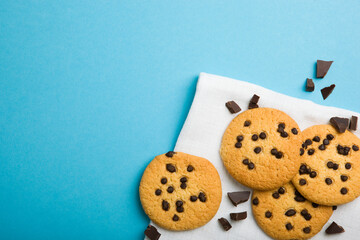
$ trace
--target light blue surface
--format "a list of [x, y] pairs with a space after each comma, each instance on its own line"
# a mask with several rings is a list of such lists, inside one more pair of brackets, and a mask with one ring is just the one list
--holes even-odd
[[[285, 1], [127, 1], [74, 1], [2, 1], [0, 3], [0, 239], [142, 239], [148, 220], [141, 208], [138, 195], [138, 186], [143, 170], [152, 158], [173, 148], [192, 101], [199, 72], [203, 71], [248, 81], [296, 97], [313, 100], [318, 103], [360, 111], [360, 43], [360, 1]], [[335, 60], [328, 74], [323, 80], [314, 80], [317, 88], [313, 94], [304, 91], [305, 78], [314, 76], [316, 59]], [[322, 100], [319, 90], [333, 83], [338, 85], [326, 101]]]

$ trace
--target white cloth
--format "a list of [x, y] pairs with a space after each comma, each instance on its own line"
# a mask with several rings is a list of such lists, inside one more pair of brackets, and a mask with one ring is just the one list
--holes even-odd
[[[217, 239], [247, 239], [270, 239], [257, 225], [252, 215], [250, 201], [240, 204], [236, 208], [227, 197], [227, 192], [249, 189], [236, 182], [227, 172], [220, 157], [219, 151], [223, 134], [229, 123], [238, 114], [231, 114], [225, 106], [225, 102], [233, 100], [241, 107], [242, 111], [246, 110], [250, 99], [255, 94], [260, 96], [259, 107], [272, 107], [283, 111], [295, 119], [302, 131], [309, 126], [320, 124], [327, 124], [332, 116], [337, 116], [349, 118], [353, 115], [360, 117], [359, 113], [337, 108], [322, 106], [307, 100], [299, 99], [284, 95], [250, 83], [205, 73], [201, 73], [197, 84], [196, 93], [186, 121], [178, 138], [175, 150], [206, 158], [213, 163], [219, 173], [221, 179], [223, 195], [220, 207], [214, 218], [204, 226], [190, 231], [176, 232], [166, 230], [156, 226], [161, 234], [161, 239], [179, 240], [190, 239], [202, 240]], [[328, 222], [323, 228], [313, 239], [360, 239], [360, 197], [352, 202], [338, 207]], [[345, 229], [345, 233], [334, 235], [326, 235], [325, 230], [333, 221], [335, 221]], [[247, 211], [248, 215], [247, 219], [240, 221], [231, 221], [229, 216], [230, 212], [240, 212]], [[222, 217], [227, 218], [232, 225], [232, 229], [225, 232], [217, 221]], [[356, 136], [360, 136], [360, 131], [355, 131]]]

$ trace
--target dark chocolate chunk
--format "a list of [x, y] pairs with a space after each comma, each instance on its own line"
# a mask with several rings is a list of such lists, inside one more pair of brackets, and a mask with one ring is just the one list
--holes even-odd
[[186, 189], [187, 185], [184, 181], [182, 184], [181, 182], [181, 186], [180, 184], [181, 189]]
[[191, 202], [194, 202], [198, 199], [197, 196], [191, 196], [190, 199]]
[[253, 205], [258, 205], [259, 203], [259, 201], [257, 197], [255, 197], [252, 201]]
[[359, 149], [360, 148], [356, 145], [353, 145], [352, 148], [354, 151], [358, 151]]
[[349, 129], [351, 130], [355, 130], [353, 131], [357, 130], [357, 125], [358, 117], [356, 116], [352, 116], [350, 122]]
[[287, 216], [294, 216], [296, 213], [297, 212], [293, 209], [291, 209], [285, 212], [286, 217]]
[[282, 135], [280, 136], [284, 138], [288, 137], [288, 133], [284, 131], [283, 132], [282, 131], [280, 135]]
[[168, 194], [169, 193], [172, 193], [174, 190], [175, 189], [171, 186], [170, 185], [167, 189]]
[[315, 150], [313, 149], [309, 149], [308, 151], [308, 155], [313, 155], [315, 152]]
[[345, 166], [346, 169], [351, 169], [351, 164], [350, 163], [346, 163]]
[[333, 84], [328, 87], [324, 87], [326, 88], [321, 89], [321, 93], [324, 100], [332, 93], [335, 87], [335, 84]]
[[302, 148], [300, 148], [300, 155], [301, 157], [304, 153], [304, 149]]
[[243, 137], [244, 136], [240, 135], [238, 136], [237, 137], [237, 141], [239, 142], [243, 141]]
[[235, 206], [236, 206], [241, 203], [245, 202], [249, 199], [250, 193], [250, 191], [239, 191], [235, 192], [228, 192], [227, 194], [230, 200], [233, 204]]
[[241, 162], [245, 165], [248, 165], [249, 163], [249, 159], [245, 159]]
[[310, 178], [315, 178], [317, 175], [318, 174], [314, 171], [313, 170], [310, 174]]
[[191, 165], [188, 165], [187, 170], [188, 172], [192, 172], [194, 169], [195, 168]]
[[339, 166], [338, 164], [334, 163], [333, 166], [333, 170], [337, 170]]
[[317, 208], [319, 205], [315, 203], [312, 203], [312, 206], [315, 208]]
[[299, 185], [302, 186], [306, 184], [306, 180], [304, 179], [300, 179], [299, 181]]
[[317, 60], [317, 70], [316, 77], [319, 78], [324, 78], [333, 62], [334, 61], [329, 61]]
[[177, 206], [176, 211], [180, 213], [184, 212], [184, 208], [181, 206], [179, 207], [178, 208]]
[[145, 229], [144, 234], [151, 240], [157, 240], [159, 239], [161, 235], [154, 226], [150, 225], [148, 225], [146, 231]]
[[292, 128], [291, 131], [294, 135], [297, 135], [298, 134], [298, 130], [296, 128]]
[[305, 209], [301, 211], [301, 215], [303, 216], [306, 221], [309, 221], [312, 217], [310, 213], [307, 213], [309, 212]]
[[244, 122], [244, 126], [247, 127], [251, 125], [251, 121], [247, 120]]
[[258, 135], [257, 134], [253, 134], [252, 136], [252, 140], [255, 141], [259, 140], [258, 139]]
[[186, 177], [182, 177], [180, 180], [180, 182], [183, 182], [181, 183], [187, 182], [187, 178]]
[[252, 109], [260, 107], [255, 103], [250, 102], [248, 106], [248, 109]]
[[325, 150], [325, 146], [326, 145], [322, 144], [321, 145], [320, 144], [318, 148], [320, 149], [318, 150]]
[[312, 144], [312, 140], [311, 139], [307, 139], [305, 142], [306, 145], [308, 146]]
[[334, 234], [341, 233], [345, 232], [343, 228], [343, 227], [340, 226], [334, 222], [332, 222], [332, 224], [324, 231], [328, 234]]
[[350, 153], [350, 148], [348, 147], [344, 147], [344, 155], [348, 155], [349, 151]]
[[237, 142], [235, 145], [236, 148], [241, 148], [242, 147], [242, 143], [241, 142]]
[[259, 135], [260, 139], [266, 139], [266, 133], [265, 132], [261, 132]]
[[334, 138], [335, 137], [331, 134], [327, 134], [326, 138], [329, 140], [333, 140]]
[[170, 158], [173, 157], [174, 153], [175, 154], [177, 153], [173, 151], [170, 151], [165, 154], [165, 155]]
[[156, 195], [158, 196], [161, 195], [162, 191], [160, 189], [156, 189], [155, 194]]
[[168, 202], [165, 200], [163, 200], [162, 203], [162, 209], [166, 211], [168, 211], [170, 206]]
[[266, 219], [267, 218], [270, 218], [272, 215], [273, 214], [269, 211], [268, 210], [265, 214]]
[[172, 173], [176, 171], [176, 169], [174, 165], [170, 164], [166, 164], [166, 167], [167, 171], [171, 172]]
[[280, 196], [278, 192], [275, 192], [272, 194], [273, 198], [278, 199]]
[[295, 201], [300, 202], [305, 202], [306, 199], [296, 190], [295, 191], [295, 195], [296, 195], [294, 199]]
[[327, 185], [331, 185], [332, 184], [332, 180], [330, 178], [326, 178], [325, 181]]
[[206, 195], [202, 192], [200, 192], [198, 196], [199, 200], [202, 202], [206, 202]]
[[342, 192], [340, 193], [344, 195], [347, 194], [348, 191], [347, 188], [341, 188], [340, 192]]
[[293, 227], [291, 223], [287, 223], [285, 226], [287, 230], [289, 230], [293, 229]]
[[168, 183], [167, 182], [167, 177], [166, 179], [165, 177], [161, 179], [161, 183], [164, 184]]
[[300, 167], [299, 172], [300, 175], [307, 174], [308, 174], [308, 169], [306, 165], [302, 164]]
[[333, 168], [334, 164], [333, 162], [329, 161], [328, 163], [327, 161], [327, 166], [329, 169]]
[[227, 219], [223, 218], [221, 218], [217, 220], [219, 221], [219, 222], [222, 226], [225, 231], [227, 231], [232, 228], [231, 224], [229, 223]]
[[183, 206], [183, 201], [179, 200], [176, 201], [176, 206], [179, 207]]
[[255, 147], [254, 150], [255, 153], [257, 154], [261, 152], [261, 148], [259, 147]]
[[277, 160], [278, 159], [282, 158], [283, 154], [282, 152], [277, 152], [275, 156], [276, 156]]
[[328, 139], [324, 139], [323, 142], [323, 144], [326, 145], [324, 146], [329, 145], [329, 143], [330, 143]]
[[280, 123], [279, 125], [278, 123], [278, 128], [281, 129], [285, 129], [285, 124], [284, 123]]
[[174, 215], [172, 219], [174, 221], [178, 221], [179, 220], [179, 216], [175, 214]]
[[246, 211], [244, 212], [234, 213], [230, 213], [230, 218], [235, 221], [243, 220], [247, 218], [247, 213]]
[[332, 210], [334, 211], [337, 210], [337, 206], [332, 206]]
[[258, 95], [254, 94], [250, 101], [252, 103], [253, 103], [257, 104], [259, 100], [260, 97]]
[[274, 155], [276, 155], [278, 151], [276, 150], [278, 149], [274, 148], [271, 150], [271, 154]]
[[348, 180], [348, 176], [344, 175], [340, 175], [342, 176], [340, 177], [343, 182], [347, 181]]
[[307, 234], [311, 232], [311, 228], [309, 227], [305, 227], [304, 229], [303, 227], [303, 232]]
[[250, 162], [248, 165], [248, 169], [251, 170], [255, 168], [255, 167], [254, 163]]
[[311, 92], [313, 92], [315, 88], [315, 87], [314, 83], [312, 79], [307, 78], [306, 81], [306, 91]]
[[226, 106], [230, 112], [231, 113], [233, 114], [241, 111], [241, 109], [236, 102], [232, 101], [230, 101], [225, 104]]
[[312, 140], [315, 142], [320, 142], [320, 137], [319, 136], [315, 136]]
[[335, 127], [338, 132], [343, 133], [344, 133], [347, 128], [349, 124], [349, 119], [347, 118], [333, 117], [330, 119], [330, 123]]

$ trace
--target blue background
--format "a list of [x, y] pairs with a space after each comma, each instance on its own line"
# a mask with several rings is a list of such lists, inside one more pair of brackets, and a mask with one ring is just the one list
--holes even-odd
[[[0, 238], [8, 239], [142, 239], [148, 220], [141, 208], [138, 193], [138, 185], [143, 171], [152, 158], [173, 148], [194, 96], [197, 77], [201, 71], [241, 79], [296, 97], [313, 100], [318, 103], [360, 111], [360, 53], [360, 1], [291, 1], [287, 0], [265, 1], [100, 1], [28, 1], [2, 0], [0, 4]], [[316, 90], [312, 93], [303, 91], [306, 77], [314, 77], [316, 59], [335, 60], [328, 74], [323, 80], [315, 80]], [[323, 102], [319, 89], [333, 83], [337, 85], [332, 95]]]

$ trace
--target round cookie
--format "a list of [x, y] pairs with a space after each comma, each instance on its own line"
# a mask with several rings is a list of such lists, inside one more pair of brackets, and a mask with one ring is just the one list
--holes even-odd
[[259, 190], [268, 190], [277, 188], [285, 184], [290, 181], [296, 173], [300, 165], [300, 156], [296, 147], [300, 142], [300, 135], [301, 133], [297, 124], [293, 119], [282, 111], [270, 108], [257, 108], [245, 111], [234, 118], [227, 128], [223, 136], [220, 152], [221, 157], [225, 166], [230, 174], [240, 183], [251, 188]]
[[360, 153], [359, 149], [360, 145], [360, 139], [347, 130], [343, 133], [338, 133], [335, 128], [330, 125], [317, 125], [305, 129], [302, 134], [302, 144], [300, 147], [300, 152], [302, 163], [296, 176], [292, 180], [294, 185], [301, 194], [309, 200], [320, 204], [329, 206], [343, 204], [351, 201], [360, 195]]
[[180, 152], [167, 152], [169, 153], [157, 156], [152, 160], [145, 170], [141, 180], [139, 190], [141, 203], [145, 212], [153, 222], [162, 227], [167, 229], [176, 231], [193, 229], [201, 226], [205, 224], [213, 218], [219, 208], [222, 196], [221, 181], [218, 173], [214, 166], [206, 159]]
[[310, 238], [319, 232], [332, 214], [332, 207], [319, 205], [311, 202], [307, 200], [298, 193], [291, 182], [290, 182], [276, 190], [264, 191], [260, 191], [254, 190], [252, 198], [252, 210], [255, 220], [265, 233], [274, 239], [306, 239]]

